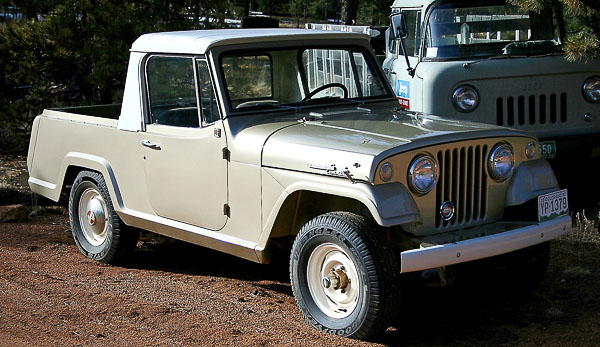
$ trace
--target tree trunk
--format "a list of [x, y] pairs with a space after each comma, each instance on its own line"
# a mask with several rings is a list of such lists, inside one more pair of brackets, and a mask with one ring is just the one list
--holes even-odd
[[358, 0], [342, 0], [342, 7], [341, 14], [342, 24], [348, 25], [352, 25], [356, 23], [358, 4]]
[[249, 16], [250, 4], [250, 0], [245, 0], [244, 3], [244, 10], [243, 17], [247, 17]]

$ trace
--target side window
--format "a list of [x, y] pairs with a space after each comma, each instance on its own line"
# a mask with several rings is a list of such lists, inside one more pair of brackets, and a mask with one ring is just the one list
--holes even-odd
[[408, 35], [405, 41], [408, 56], [418, 56], [419, 52], [419, 47], [421, 35], [421, 24], [420, 26], [421, 18], [421, 10], [404, 10], [401, 12], [405, 15], [406, 23], [408, 31]]
[[149, 95], [149, 107], [151, 123], [183, 127], [199, 127], [199, 122], [194, 74], [193, 61], [191, 58], [172, 57], [152, 56], [148, 61], [146, 67], [147, 82]]
[[[419, 48], [421, 36], [421, 10], [402, 10], [401, 12], [404, 14], [408, 32], [408, 36], [405, 40], [405, 45], [407, 52], [409, 56], [419, 56]], [[395, 50], [396, 40], [394, 40], [393, 33], [390, 33], [389, 38], [389, 52], [393, 54]], [[400, 54], [402, 54], [401, 49], [400, 50]]]
[[273, 78], [271, 58], [267, 55], [242, 55], [240, 56], [227, 56], [222, 58], [222, 66], [227, 86], [231, 107], [238, 108], [263, 102], [273, 99], [272, 77]]
[[212, 123], [220, 119], [218, 108], [211, 81], [207, 61], [203, 60], [198, 60], [197, 62], [199, 95], [200, 99], [200, 106], [202, 110], [203, 123], [208, 124]]

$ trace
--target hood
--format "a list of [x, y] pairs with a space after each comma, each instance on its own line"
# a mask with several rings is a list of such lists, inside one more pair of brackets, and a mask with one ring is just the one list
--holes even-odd
[[[562, 55], [538, 57], [510, 57], [498, 59], [492, 59], [449, 61], [422, 61], [417, 68], [417, 78], [422, 79], [422, 95], [415, 93], [416, 97], [422, 99], [422, 108], [418, 111], [464, 120], [469, 120], [512, 127], [517, 129], [534, 133], [540, 138], [546, 138], [598, 134], [600, 130], [600, 117], [585, 117], [585, 114], [597, 115], [598, 105], [586, 101], [581, 92], [583, 84], [589, 77], [600, 74], [600, 60], [567, 62]], [[479, 92], [480, 103], [474, 111], [465, 113], [457, 111], [452, 103], [452, 95], [457, 86], [468, 84]]]
[[432, 145], [479, 138], [515, 136], [524, 136], [523, 133], [500, 127], [483, 124], [445, 119], [420, 113], [396, 111], [388, 103], [383, 106], [329, 109], [318, 113], [314, 112], [304, 114], [303, 119], [296, 124], [282, 128], [271, 135], [266, 142], [263, 149], [262, 162], [264, 166], [282, 168], [338, 176], [345, 176], [345, 171], [351, 174], [354, 179], [370, 180], [372, 167], [385, 158], [400, 153]]

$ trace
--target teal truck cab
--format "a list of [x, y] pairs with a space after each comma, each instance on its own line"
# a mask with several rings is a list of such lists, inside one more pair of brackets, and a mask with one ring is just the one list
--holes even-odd
[[504, 1], [488, 0], [475, 2], [442, 0], [396, 0], [392, 7], [392, 27], [387, 34], [384, 70], [401, 105], [407, 109], [459, 119], [510, 127], [533, 133], [540, 139], [540, 151], [545, 158], [555, 158], [551, 163], [564, 159], [600, 157], [600, 61], [594, 60], [566, 62], [562, 48], [565, 35], [565, 22], [561, 9], [546, 9], [538, 13], [525, 11]]

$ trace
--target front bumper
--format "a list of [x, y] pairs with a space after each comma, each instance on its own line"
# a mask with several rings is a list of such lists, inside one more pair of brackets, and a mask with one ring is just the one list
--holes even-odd
[[563, 216], [541, 223], [509, 222], [499, 222], [488, 225], [478, 226], [478, 231], [487, 235], [462, 241], [431, 245], [421, 246], [423, 248], [408, 250], [400, 253], [401, 263], [401, 273], [413, 272], [476, 260], [490, 257], [514, 251], [554, 239], [570, 231], [572, 222], [570, 216]]

